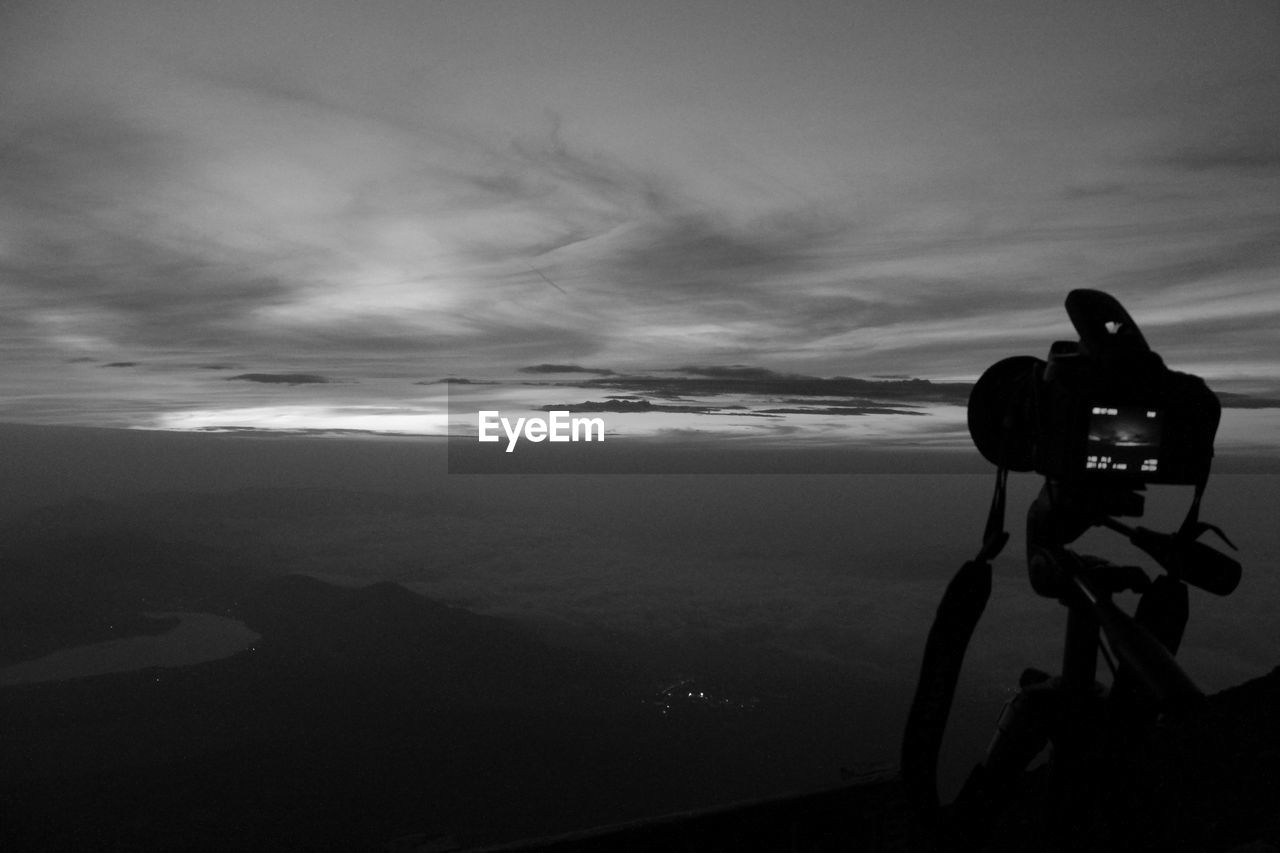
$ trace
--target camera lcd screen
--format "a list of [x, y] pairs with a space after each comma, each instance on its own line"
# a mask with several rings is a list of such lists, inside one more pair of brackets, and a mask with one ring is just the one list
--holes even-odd
[[1159, 410], [1138, 406], [1092, 405], [1090, 415], [1084, 462], [1085, 470], [1107, 471], [1130, 474], [1149, 475], [1158, 472], [1160, 451], [1162, 414]]

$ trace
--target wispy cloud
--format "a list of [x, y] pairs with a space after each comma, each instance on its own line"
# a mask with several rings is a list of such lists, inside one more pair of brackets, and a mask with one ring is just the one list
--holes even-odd
[[[1191, 365], [1248, 390], [1280, 390], [1276, 340], [1280, 176], [1274, 104], [1280, 81], [1247, 27], [1206, 13], [1154, 25], [1180, 38], [1194, 22], [1224, 35], [1194, 69], [1147, 37], [1119, 53], [1068, 10], [1057, 10], [1059, 28], [1030, 27], [1011, 6], [1005, 36], [957, 11], [927, 22], [896, 8], [871, 8], [858, 28], [836, 7], [798, 25], [806, 36], [756, 39], [742, 23], [686, 9], [688, 32], [643, 11], [652, 41], [619, 39], [604, 9], [574, 20], [520, 12], [520, 35], [484, 11], [378, 7], [358, 26], [340, 4], [266, 10], [238, 4], [158, 10], [125, 3], [112, 15], [92, 4], [61, 0], [9, 16], [0, 68], [0, 339], [7, 418], [43, 418], [82, 397], [86, 412], [187, 409], [209, 396], [251, 392], [252, 380], [217, 384], [200, 365], [270, 365], [277, 373], [325, 376], [332, 403], [365, 402], [374, 390], [409, 405], [421, 377], [507, 378], [518, 373], [630, 379], [657, 366], [700, 365], [704, 390], [745, 363], [777, 374], [756, 380], [892, 374], [970, 381], [1003, 355], [1044, 353], [1051, 341], [1072, 336], [1061, 301], [1072, 286], [1115, 292], [1173, 366]], [[75, 360], [146, 365], [85, 378]], [[1116, 11], [1116, 32], [1145, 34], [1150, 23]], [[668, 373], [636, 393], [685, 393]], [[793, 78], [794, 52], [803, 48], [816, 76]], [[696, 32], [741, 35], [710, 51]]]
[[724, 396], [736, 399], [748, 396], [756, 396], [785, 401], [803, 398], [856, 400], [864, 404], [868, 399], [926, 402], [965, 402], [971, 386], [965, 383], [936, 383], [920, 379], [872, 380], [842, 376], [829, 378], [797, 374], [784, 374], [766, 368], [743, 365], [722, 367], [683, 367], [664, 375], [649, 374], [625, 375], [574, 382], [577, 387], [615, 390], [667, 399], [719, 397]]

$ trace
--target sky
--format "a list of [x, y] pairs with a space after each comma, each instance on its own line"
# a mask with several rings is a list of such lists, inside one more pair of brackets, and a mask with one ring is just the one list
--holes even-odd
[[[621, 397], [658, 401], [656, 379], [891, 377], [969, 383], [1006, 355], [1045, 355], [1051, 340], [1074, 338], [1062, 301], [1077, 286], [1118, 296], [1171, 367], [1203, 375], [1215, 389], [1269, 399], [1280, 395], [1280, 15], [1274, 2], [669, 2], [87, 2], [44, 0], [0, 5], [0, 420], [19, 423], [174, 428], [343, 428], [424, 432], [439, 427], [445, 379], [559, 382], [537, 393], [547, 403]], [[939, 420], [927, 431], [909, 414], [857, 411], [859, 430], [962, 437], [963, 400], [889, 386], [855, 400], [921, 407]], [[1223, 432], [1240, 445], [1280, 446], [1276, 408], [1229, 408]], [[779, 412], [765, 431], [796, 426], [795, 413]]]

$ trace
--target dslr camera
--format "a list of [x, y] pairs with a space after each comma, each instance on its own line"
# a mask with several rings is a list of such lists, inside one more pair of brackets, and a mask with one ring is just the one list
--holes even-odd
[[1056, 481], [1076, 485], [1124, 489], [1140, 488], [1145, 483], [1201, 485], [1207, 478], [1221, 411], [1219, 400], [1200, 377], [1168, 369], [1159, 355], [1151, 350], [1135, 322], [1115, 298], [1098, 290], [1076, 289], [1067, 294], [1066, 310], [1080, 340], [1053, 342], [1046, 361], [1030, 356], [1007, 357], [988, 368], [972, 389], [968, 404], [968, 427], [974, 443], [985, 458], [1000, 468], [1016, 471], [1034, 471]]

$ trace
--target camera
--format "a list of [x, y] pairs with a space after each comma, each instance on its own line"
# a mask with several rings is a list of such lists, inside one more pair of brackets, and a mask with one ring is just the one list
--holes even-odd
[[1076, 289], [1067, 294], [1066, 310], [1080, 340], [1053, 342], [1047, 360], [1021, 355], [1001, 360], [986, 370], [972, 389], [968, 403], [968, 427], [974, 443], [985, 458], [1000, 468], [1016, 471], [1034, 471], [1057, 481], [1132, 489], [1145, 483], [1197, 485], [1207, 478], [1221, 411], [1219, 400], [1200, 377], [1168, 369], [1159, 355], [1151, 350], [1136, 323], [1115, 298], [1098, 290]]

